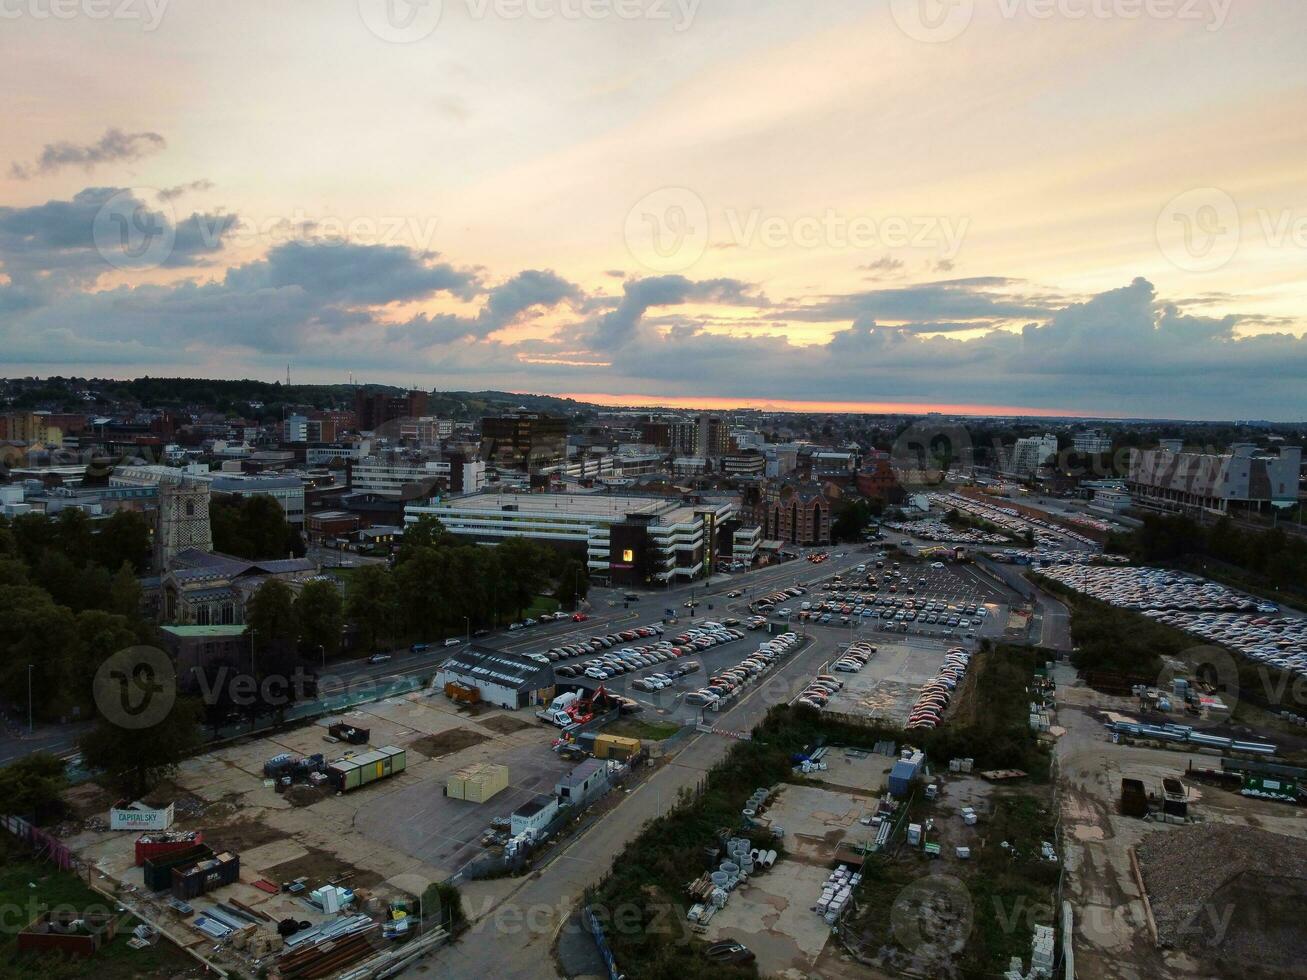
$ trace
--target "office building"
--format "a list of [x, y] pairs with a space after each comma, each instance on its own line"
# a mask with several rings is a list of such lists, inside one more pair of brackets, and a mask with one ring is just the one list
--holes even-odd
[[[414, 390], [401, 395], [390, 393], [380, 393], [361, 389], [356, 392], [354, 412], [359, 430], [371, 433], [399, 420], [410, 420], [426, 416], [430, 396], [425, 392]], [[400, 439], [399, 428], [396, 425], [392, 438]]]
[[1058, 444], [1056, 436], [1049, 434], [1037, 437], [1029, 437], [1018, 439], [1012, 449], [1004, 451], [1003, 468], [1006, 473], [1017, 476], [1033, 477], [1038, 473], [1039, 468], [1055, 458], [1058, 450]]
[[563, 462], [566, 458], [567, 420], [538, 413], [519, 411], [482, 419], [481, 457], [490, 464], [501, 468], [531, 472]]
[[1077, 453], [1086, 454], [1103, 454], [1112, 452], [1112, 439], [1100, 431], [1087, 431], [1073, 434], [1073, 448]]

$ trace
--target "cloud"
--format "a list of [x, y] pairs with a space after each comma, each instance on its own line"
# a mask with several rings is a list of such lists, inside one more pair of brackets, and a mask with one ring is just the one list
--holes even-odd
[[170, 202], [192, 192], [201, 192], [213, 189], [215, 185], [207, 179], [203, 179], [167, 188], [160, 189], [157, 196], [163, 201]]
[[866, 278], [874, 280], [880, 279], [897, 278], [903, 271], [906, 264], [903, 260], [897, 259], [888, 255], [869, 263], [858, 266], [858, 270], [870, 273]]
[[12, 163], [10, 175], [18, 180], [28, 180], [34, 177], [54, 174], [67, 167], [80, 167], [89, 172], [99, 165], [121, 161], [133, 161], [165, 149], [166, 141], [160, 134], [148, 131], [129, 133], [110, 127], [98, 141], [90, 144], [78, 144], [66, 141], [47, 144], [33, 164]]
[[808, 304], [774, 311], [770, 315], [773, 319], [822, 323], [870, 318], [880, 321], [991, 321], [997, 319], [1018, 319], [1047, 316], [1056, 309], [1055, 300], [1013, 295], [1011, 289], [1017, 285], [1016, 281], [1000, 277], [977, 277], [968, 279], [947, 280], [826, 297]]
[[194, 213], [174, 223], [169, 208], [159, 210], [129, 190], [113, 187], [90, 187], [79, 192], [71, 200], [54, 200], [24, 208], [0, 207], [0, 269], [11, 279], [11, 286], [21, 286], [47, 293], [89, 284], [117, 268], [132, 267], [134, 262], [120, 237], [127, 222], [133, 235], [144, 229], [168, 243], [167, 249], [148, 256], [167, 268], [202, 267], [222, 250], [226, 236], [233, 229], [237, 216], [217, 213]]
[[392, 333], [392, 339], [406, 338], [423, 347], [464, 337], [483, 338], [517, 322], [527, 313], [536, 310], [553, 308], [566, 301], [577, 303], [583, 298], [580, 288], [549, 270], [525, 270], [503, 283], [488, 290], [481, 311], [474, 317], [445, 314], [418, 317]]
[[757, 306], [767, 306], [765, 298], [752, 293], [750, 284], [734, 279], [716, 279], [696, 282], [679, 275], [664, 275], [624, 283], [622, 299], [613, 311], [600, 317], [591, 330], [592, 342], [600, 349], [609, 349], [621, 346], [633, 339], [646, 313], [652, 308], [684, 305], [691, 302]]
[[[174, 280], [192, 266], [195, 278], [103, 288], [91, 222], [117, 188], [88, 188], [69, 200], [0, 210], [0, 349], [11, 364], [211, 365], [216, 374], [294, 360], [298, 369], [363, 370], [410, 378], [415, 370], [451, 387], [607, 392], [659, 396], [687, 395], [808, 400], [1019, 405], [1110, 415], [1301, 418], [1307, 411], [1307, 340], [1281, 328], [1245, 336], [1249, 323], [1267, 331], [1265, 318], [1202, 315], [1207, 303], [1163, 298], [1144, 277], [1092, 296], [1067, 298], [1005, 276], [974, 277], [772, 302], [756, 285], [735, 279], [694, 279], [674, 275], [624, 280], [619, 294], [589, 293], [553, 270], [529, 268], [489, 282], [481, 269], [409, 247], [314, 241], [277, 245], [258, 258], [201, 279], [204, 268], [219, 264], [229, 216], [195, 214], [171, 224], [177, 257]], [[395, 314], [402, 306], [450, 300], [469, 305], [469, 313]], [[776, 334], [786, 322], [824, 327], [796, 336], [819, 338], [805, 342]], [[516, 335], [505, 329], [537, 321], [546, 326]]]

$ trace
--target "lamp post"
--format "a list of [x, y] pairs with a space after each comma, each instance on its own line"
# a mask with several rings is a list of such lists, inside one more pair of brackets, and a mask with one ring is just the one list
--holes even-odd
[[30, 737], [33, 733], [33, 709], [32, 686], [32, 675], [33, 665], [27, 665], [28, 681], [28, 732]]
[[466, 643], [470, 645], [471, 632], [470, 627], [470, 616], [464, 616], [466, 631]]

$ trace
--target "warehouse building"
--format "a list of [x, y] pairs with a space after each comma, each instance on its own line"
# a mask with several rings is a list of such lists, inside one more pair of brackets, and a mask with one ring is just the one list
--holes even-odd
[[555, 695], [553, 668], [511, 653], [474, 646], [452, 654], [437, 671], [433, 684], [437, 690], [452, 682], [476, 690], [482, 702], [512, 710], [549, 703]]

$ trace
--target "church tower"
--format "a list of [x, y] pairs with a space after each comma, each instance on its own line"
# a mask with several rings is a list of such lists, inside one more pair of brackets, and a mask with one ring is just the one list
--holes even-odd
[[158, 525], [155, 541], [156, 570], [161, 573], [179, 552], [191, 548], [211, 553], [213, 547], [209, 513], [210, 485], [205, 481], [183, 481], [178, 483], [162, 483], [159, 487]]

